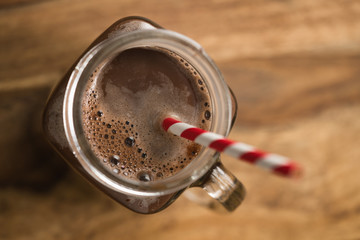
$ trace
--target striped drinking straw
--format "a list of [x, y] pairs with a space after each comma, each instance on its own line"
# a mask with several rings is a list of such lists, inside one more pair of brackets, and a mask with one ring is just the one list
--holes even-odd
[[280, 175], [288, 177], [298, 177], [301, 173], [301, 169], [297, 164], [285, 157], [275, 154], [267, 153], [247, 144], [227, 139], [218, 134], [210, 132], [204, 130], [182, 122], [176, 119], [168, 117], [164, 119], [162, 123], [163, 129], [176, 135], [195, 142], [203, 146], [211, 148], [219, 152], [222, 152], [233, 157], [255, 165]]

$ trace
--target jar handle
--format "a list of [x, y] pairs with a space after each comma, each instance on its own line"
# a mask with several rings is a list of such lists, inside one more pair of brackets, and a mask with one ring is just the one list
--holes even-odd
[[243, 185], [234, 175], [224, 168], [223, 164], [219, 160], [209, 172], [206, 176], [205, 176], [192, 187], [200, 187], [206, 191], [213, 199], [202, 196], [203, 191], [197, 191], [196, 188], [188, 189], [185, 193], [188, 198], [193, 201], [199, 204], [207, 207], [213, 210], [220, 212], [225, 212], [223, 211], [229, 212], [234, 211], [242, 202], [245, 197], [246, 193], [245, 189]]

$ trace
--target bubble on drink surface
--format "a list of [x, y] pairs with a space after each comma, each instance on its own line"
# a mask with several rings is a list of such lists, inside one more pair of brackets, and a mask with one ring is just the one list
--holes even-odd
[[135, 139], [132, 137], [127, 137], [125, 140], [125, 144], [130, 147], [134, 146], [135, 142]]
[[112, 164], [117, 165], [118, 165], [120, 161], [120, 157], [117, 155], [113, 155], [112, 157], [111, 155], [110, 161]]
[[210, 119], [211, 115], [210, 111], [208, 110], [206, 110], [204, 114], [205, 119], [208, 120]]
[[153, 179], [153, 177], [151, 173], [146, 171], [142, 171], [137, 174], [137, 178], [141, 181], [146, 182], [152, 181]]
[[103, 112], [99, 110], [97, 113], [97, 116], [102, 117], [103, 116]]

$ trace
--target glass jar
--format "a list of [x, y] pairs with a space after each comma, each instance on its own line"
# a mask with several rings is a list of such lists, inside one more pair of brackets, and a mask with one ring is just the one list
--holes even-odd
[[87, 83], [94, 70], [112, 60], [123, 51], [134, 48], [154, 48], [165, 49], [174, 53], [187, 61], [202, 77], [210, 95], [212, 111], [212, 119], [210, 131], [227, 136], [230, 130], [236, 113], [236, 101], [221, 75], [220, 71], [198, 43], [178, 33], [164, 29], [147, 19], [139, 17], [130, 17], [119, 20], [96, 39], [78, 60], [74, 64], [52, 93], [44, 113], [44, 131], [50, 143], [67, 162], [91, 183], [117, 201], [132, 210], [141, 213], [153, 213], [162, 210], [175, 200], [185, 189], [192, 187], [203, 187], [211, 197], [215, 199], [229, 211], [234, 210], [241, 202], [246, 194], [242, 184], [229, 172], [222, 166], [218, 153], [211, 149], [203, 148], [197, 156], [183, 169], [172, 176], [154, 181], [143, 182], [121, 177], [113, 174], [104, 168], [89, 146], [84, 134], [81, 106], [81, 100]]

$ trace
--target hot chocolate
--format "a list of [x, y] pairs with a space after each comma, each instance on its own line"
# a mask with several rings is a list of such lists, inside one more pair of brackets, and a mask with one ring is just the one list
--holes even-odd
[[185, 60], [173, 52], [159, 48], [132, 48], [122, 52], [115, 57], [98, 66], [89, 79], [82, 100], [82, 112], [83, 130], [90, 147], [103, 166], [117, 176], [145, 181], [152, 181], [169, 177], [175, 174], [185, 167], [194, 159], [201, 149], [199, 145], [165, 132], [160, 127], [162, 118], [170, 115], [175, 116], [185, 122], [208, 130], [211, 124], [211, 110], [209, 94], [205, 84], [199, 73]]

